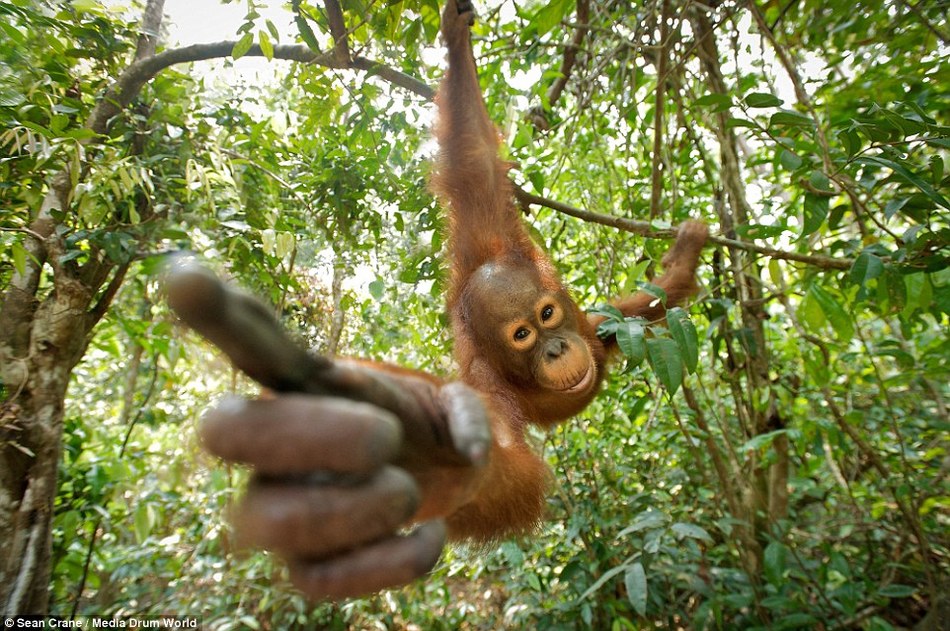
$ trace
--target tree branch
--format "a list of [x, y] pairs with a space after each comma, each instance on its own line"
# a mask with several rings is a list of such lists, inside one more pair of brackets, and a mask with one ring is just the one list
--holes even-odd
[[165, 0], [149, 0], [144, 10], [139, 39], [136, 46], [135, 61], [154, 55], [159, 41], [162, 23], [164, 15], [164, 8]]
[[669, 22], [671, 13], [670, 0], [662, 0], [660, 32], [660, 44], [656, 64], [657, 81], [655, 93], [654, 118], [654, 139], [651, 174], [651, 186], [650, 216], [653, 220], [659, 216], [663, 188], [662, 173], [662, 157], [665, 104], [669, 51], [671, 47]]
[[[650, 222], [635, 220], [598, 213], [578, 208], [565, 203], [535, 195], [515, 185], [515, 197], [522, 206], [533, 205], [542, 206], [587, 222], [603, 225], [653, 239], [675, 239], [676, 228], [662, 229], [654, 227]], [[847, 270], [853, 265], [854, 259], [804, 254], [780, 250], [752, 243], [712, 235], [707, 239], [711, 243], [756, 253], [772, 258], [794, 261], [825, 269]]]
[[576, 59], [588, 31], [590, 0], [578, 0], [576, 14], [578, 24], [571, 42], [565, 49], [561, 66], [559, 70], [559, 76], [550, 87], [548, 91], [548, 106], [553, 106], [562, 94], [571, 76]]
[[422, 81], [388, 66], [364, 57], [358, 56], [351, 61], [351, 68], [365, 71], [371, 76], [375, 75], [390, 83], [431, 101], [435, 98], [436, 91]]
[[130, 265], [133, 258], [119, 266], [116, 270], [113, 277], [95, 305], [88, 314], [88, 320], [85, 333], [88, 335], [96, 324], [102, 319], [122, 285]]
[[[166, 68], [178, 64], [230, 57], [235, 41], [221, 41], [211, 43], [197, 44], [165, 51], [135, 62], [127, 68], [94, 108], [87, 123], [88, 128], [103, 135], [108, 129], [109, 121], [130, 103], [145, 84]], [[274, 47], [272, 58], [319, 65], [330, 68], [363, 70], [428, 99], [434, 98], [435, 91], [420, 80], [372, 60], [357, 56], [348, 63], [340, 63], [334, 52], [317, 54], [304, 45], [279, 45]], [[264, 56], [260, 46], [255, 44], [246, 52], [244, 56]]]
[[11, 232], [17, 232], [29, 235], [41, 243], [45, 238], [45, 236], [35, 231], [28, 228], [22, 227], [8, 227], [0, 226], [0, 231]]
[[[565, 48], [561, 65], [559, 71], [559, 75], [548, 89], [546, 107], [551, 109], [556, 104], [570, 80], [577, 57], [589, 29], [590, 9], [589, 0], [578, 0], [576, 12], [577, 24], [572, 40]], [[530, 109], [527, 117], [538, 130], [545, 130], [550, 128], [550, 123], [545, 112], [545, 104], [540, 104]]]
[[337, 0], [326, 0], [325, 5], [330, 31], [334, 41], [333, 55], [337, 63], [348, 65], [351, 63], [350, 53], [348, 43], [348, 35], [342, 10]]
[[898, 0], [898, 3], [908, 8], [920, 20], [922, 24], [946, 45], [950, 43], [950, 37], [946, 34], [937, 28], [934, 24], [929, 21], [920, 8], [921, 2], [914, 6], [906, 0]]

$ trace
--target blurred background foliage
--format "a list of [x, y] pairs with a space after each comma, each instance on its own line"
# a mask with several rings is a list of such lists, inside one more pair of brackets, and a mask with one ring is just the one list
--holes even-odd
[[[84, 123], [108, 86], [132, 61], [143, 7], [90, 1], [8, 0], [0, 5], [0, 289], [10, 293], [15, 273], [31, 265], [30, 231], [53, 174], [73, 167], [72, 206], [55, 215], [60, 265], [101, 257], [129, 267], [71, 375], [63, 413], [62, 452], [52, 529], [50, 609], [58, 614], [199, 614], [208, 628], [630, 629], [651, 628], [869, 629], [938, 628], [948, 620], [948, 420], [950, 273], [948, 6], [946, 0], [775, 0], [694, 2], [679, 0], [571, 0], [479, 3], [475, 47], [487, 103], [504, 136], [515, 181], [528, 193], [604, 217], [646, 221], [657, 234], [691, 216], [709, 221], [716, 238], [700, 270], [702, 293], [689, 311], [698, 339], [698, 367], [675, 382], [652, 366], [620, 362], [597, 401], [582, 415], [537, 440], [556, 473], [548, 520], [534, 539], [504, 542], [490, 551], [451, 550], [426, 582], [351, 603], [310, 606], [294, 593], [271, 555], [234, 548], [226, 515], [245, 475], [202, 454], [195, 437], [196, 420], [224, 391], [253, 392], [255, 387], [170, 316], [162, 300], [160, 265], [167, 253], [186, 250], [271, 303], [302, 342], [324, 352], [373, 357], [444, 374], [453, 370], [443, 308], [442, 215], [426, 188], [433, 107], [424, 95], [393, 85], [380, 72], [273, 61], [270, 82], [228, 82], [194, 64], [164, 69], [93, 143]], [[571, 217], [556, 203], [532, 206], [526, 220], [582, 303], [593, 307], [647, 279], [670, 242]], [[441, 75], [435, 0], [345, 1], [342, 7], [351, 51], [434, 86]], [[286, 13], [295, 35], [284, 35], [249, 2], [233, 53], [263, 54], [286, 42], [332, 48], [326, 4], [295, 1]], [[16, 449], [16, 419], [3, 407], [3, 448]], [[54, 291], [56, 269], [46, 266], [36, 300]], [[15, 401], [18, 387], [5, 376], [3, 400]]]

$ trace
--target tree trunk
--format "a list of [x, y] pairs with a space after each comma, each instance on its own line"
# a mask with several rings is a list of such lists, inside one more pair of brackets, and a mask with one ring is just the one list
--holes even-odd
[[4, 369], [4, 383], [18, 389], [4, 404], [4, 415], [13, 421], [4, 426], [0, 465], [0, 580], [5, 615], [47, 612], [50, 578], [51, 526], [57, 479], [57, 471], [62, 449], [64, 401], [71, 371], [82, 355], [89, 340], [86, 324], [90, 293], [80, 286], [75, 294], [55, 293], [40, 305], [33, 319], [30, 354], [21, 359], [27, 379], [19, 384], [8, 383]]
[[[0, 374], [4, 398], [0, 408], [0, 544], [0, 601], [4, 615], [47, 613], [49, 602], [53, 510], [57, 487], [57, 474], [63, 446], [63, 424], [65, 397], [72, 370], [84, 354], [95, 325], [102, 318], [123, 281], [128, 264], [118, 264], [94, 250], [84, 265], [61, 260], [66, 251], [64, 232], [58, 228], [53, 211], [59, 210], [68, 215], [73, 197], [73, 183], [80, 180], [87, 166], [71, 163], [51, 177], [47, 193], [30, 226], [31, 235], [26, 247], [30, 255], [23, 273], [15, 272], [0, 304]], [[165, 0], [148, 0], [135, 59], [140, 60], [154, 55]], [[125, 91], [121, 100], [103, 99], [93, 110], [85, 126], [103, 134], [117, 108], [131, 101], [145, 82]], [[53, 288], [44, 296], [38, 295], [43, 275], [48, 275]]]
[[[737, 368], [733, 390], [737, 412], [742, 420], [746, 440], [785, 427], [782, 418], [776, 411], [776, 401], [769, 375], [769, 352], [764, 323], [767, 319], [758, 266], [751, 253], [730, 247], [727, 251], [729, 272], [732, 276], [735, 293], [732, 297], [740, 307], [742, 334], [735, 337], [742, 350], [734, 355]], [[771, 443], [777, 455], [772, 465], [763, 464], [754, 450], [745, 464], [746, 477], [741, 483], [745, 492], [744, 515], [737, 516], [747, 521], [751, 529], [741, 534], [743, 564], [754, 584], [760, 580], [763, 550], [771, 534], [771, 526], [786, 516], [788, 499], [789, 445], [784, 435]], [[720, 172], [726, 202], [719, 205], [718, 212], [723, 233], [733, 239], [736, 227], [748, 225], [754, 216], [746, 197], [736, 135], [727, 123], [728, 112], [719, 112], [712, 127], [720, 147]], [[696, 35], [698, 53], [707, 82], [713, 93], [729, 94], [722, 72], [714, 30], [707, 14], [702, 11], [694, 11], [691, 16]]]

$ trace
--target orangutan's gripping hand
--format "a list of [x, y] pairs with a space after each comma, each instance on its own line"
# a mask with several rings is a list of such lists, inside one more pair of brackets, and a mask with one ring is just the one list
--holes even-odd
[[[479, 395], [461, 383], [444, 384], [427, 375], [376, 363], [337, 361], [309, 354], [291, 343], [264, 305], [231, 289], [201, 267], [179, 263], [168, 276], [168, 299], [180, 318], [224, 351], [240, 369], [275, 393], [271, 398], [252, 400], [230, 397], [207, 415], [200, 432], [207, 450], [229, 461], [250, 465], [255, 473], [233, 519], [241, 542], [274, 550], [288, 561], [292, 581], [311, 599], [342, 599], [405, 584], [427, 573], [437, 561], [446, 539], [443, 518], [468, 501], [476, 490], [491, 444], [485, 407]], [[400, 531], [414, 521], [429, 520], [407, 534]]]

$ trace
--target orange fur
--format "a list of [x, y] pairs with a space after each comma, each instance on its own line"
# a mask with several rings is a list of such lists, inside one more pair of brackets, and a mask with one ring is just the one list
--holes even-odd
[[[449, 0], [443, 14], [442, 34], [448, 49], [449, 68], [437, 95], [439, 119], [435, 130], [440, 149], [431, 184], [448, 212], [449, 249], [452, 271], [447, 298], [461, 380], [481, 395], [493, 434], [488, 463], [483, 469], [422, 467], [418, 474], [410, 457], [399, 463], [417, 476], [423, 497], [416, 520], [446, 517], [451, 539], [484, 542], [531, 531], [541, 522], [550, 472], [524, 435], [529, 422], [547, 428], [582, 411], [597, 393], [605, 371], [607, 357], [616, 342], [597, 338], [595, 330], [602, 318], [587, 317], [570, 298], [546, 256], [531, 242], [514, 200], [507, 164], [498, 157], [499, 135], [490, 120], [478, 84], [469, 31], [470, 13], [459, 14], [455, 0]], [[694, 274], [706, 236], [705, 224], [687, 221], [664, 261], [667, 272], [655, 282], [667, 292], [669, 306], [680, 302], [695, 291]], [[638, 294], [614, 303], [626, 315], [661, 320], [666, 310], [652, 296]], [[511, 339], [492, 333], [513, 326], [494, 317], [511, 318], [533, 330], [540, 342], [527, 353], [512, 349]], [[401, 386], [425, 399], [431, 381], [415, 380], [401, 368], [374, 365], [404, 378]], [[519, 303], [557, 306], [559, 315], [549, 326], [530, 306], [523, 315], [518, 309]], [[569, 364], [570, 378], [577, 370], [579, 356], [589, 368], [573, 387], [557, 387], [565, 378], [557, 362]]]
[[[549, 289], [566, 293], [546, 256], [533, 243], [523, 225], [515, 203], [507, 165], [498, 157], [499, 136], [487, 113], [478, 83], [470, 39], [471, 14], [459, 14], [455, 0], [449, 0], [443, 12], [442, 36], [448, 49], [449, 68], [437, 96], [439, 119], [435, 131], [441, 149], [431, 185], [449, 212], [449, 241], [452, 278], [447, 302], [455, 337], [455, 350], [463, 381], [485, 395], [490, 402], [490, 416], [494, 437], [491, 460], [473, 500], [449, 516], [450, 535], [456, 538], [489, 539], [530, 530], [541, 519], [548, 470], [526, 442], [524, 433], [527, 422], [548, 427], [581, 411], [595, 395], [604, 374], [607, 353], [614, 345], [612, 339], [604, 343], [595, 334], [597, 320], [588, 320], [572, 301], [578, 335], [588, 347], [597, 371], [591, 387], [577, 394], [551, 390], [501, 374], [497, 366], [509, 361], [502, 350], [474, 336], [471, 320], [473, 307], [465, 301], [468, 296], [484, 299], [481, 292], [470, 292], [471, 275], [485, 264], [501, 263], [515, 269], [525, 265], [537, 271], [539, 292]], [[667, 273], [656, 282], [667, 291], [670, 306], [679, 302], [695, 291], [693, 275], [706, 234], [704, 225], [695, 221], [665, 259]], [[654, 297], [641, 294], [616, 303], [625, 314], [662, 318], [663, 306], [649, 306]]]

